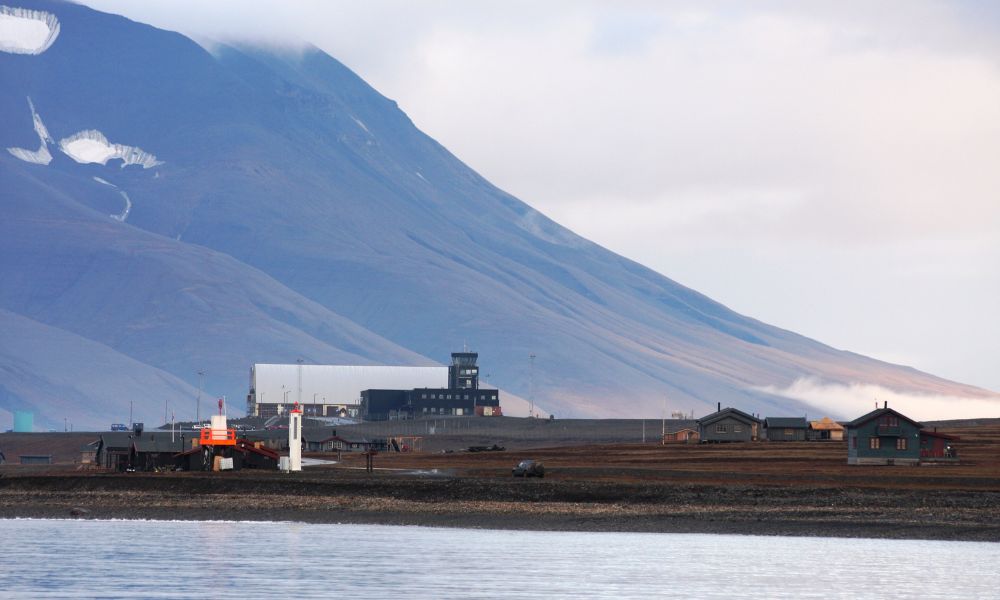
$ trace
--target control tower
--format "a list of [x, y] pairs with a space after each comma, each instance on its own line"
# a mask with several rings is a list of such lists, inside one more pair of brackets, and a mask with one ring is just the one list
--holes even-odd
[[456, 352], [451, 354], [452, 359], [452, 363], [448, 368], [448, 389], [479, 389], [478, 367], [477, 365], [478, 353], [474, 352]]

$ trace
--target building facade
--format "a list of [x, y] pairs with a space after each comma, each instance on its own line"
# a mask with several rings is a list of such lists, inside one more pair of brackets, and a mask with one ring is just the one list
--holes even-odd
[[845, 427], [848, 443], [848, 464], [857, 465], [870, 465], [919, 464], [921, 424], [887, 407], [875, 410], [849, 423]]
[[753, 416], [733, 408], [728, 407], [724, 409], [720, 407], [718, 411], [697, 420], [699, 437], [701, 443], [718, 442], [745, 442], [757, 440], [761, 421]]
[[808, 424], [805, 418], [801, 417], [765, 417], [764, 422], [765, 436], [768, 441], [805, 441], [807, 436]]
[[362, 392], [361, 412], [365, 420], [388, 420], [429, 418], [443, 416], [502, 416], [498, 389], [481, 389], [479, 383], [478, 354], [473, 352], [452, 353], [452, 362], [448, 369], [448, 388], [422, 387], [407, 389], [369, 389]]

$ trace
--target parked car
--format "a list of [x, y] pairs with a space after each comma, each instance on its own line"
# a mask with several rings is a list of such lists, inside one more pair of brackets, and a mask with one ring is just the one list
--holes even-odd
[[540, 462], [532, 460], [524, 460], [511, 470], [514, 477], [533, 477], [544, 478], [544, 465]]

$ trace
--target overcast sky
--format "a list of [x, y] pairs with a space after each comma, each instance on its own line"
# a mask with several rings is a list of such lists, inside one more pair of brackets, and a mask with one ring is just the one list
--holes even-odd
[[200, 38], [254, 40], [286, 45], [310, 42], [339, 59], [406, 111], [416, 124], [489, 180], [582, 235], [708, 295], [742, 313], [843, 348], [1000, 391], [1000, 3], [886, 2], [521, 2], [303, 1], [87, 0], [90, 6]]

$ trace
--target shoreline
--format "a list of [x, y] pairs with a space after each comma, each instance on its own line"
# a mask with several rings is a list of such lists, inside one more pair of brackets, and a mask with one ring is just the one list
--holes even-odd
[[593, 481], [504, 480], [466, 477], [415, 477], [377, 473], [371, 477], [332, 469], [292, 475], [266, 473], [196, 474], [51, 474], [0, 478], [0, 518], [120, 519], [125, 520], [291, 522], [322, 524], [370, 524], [465, 529], [718, 534], [1000, 542], [1000, 523], [995, 508], [1000, 505], [1000, 492], [973, 490], [895, 490], [871, 488], [783, 487], [748, 485], [633, 483]]

